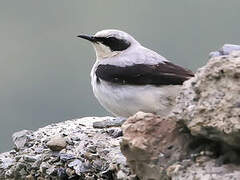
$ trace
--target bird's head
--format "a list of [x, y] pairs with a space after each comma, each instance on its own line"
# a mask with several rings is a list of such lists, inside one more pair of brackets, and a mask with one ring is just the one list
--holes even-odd
[[95, 49], [97, 58], [99, 60], [112, 57], [117, 55], [121, 53], [126, 51], [132, 47], [139, 44], [132, 36], [125, 32], [117, 30], [110, 29], [108, 30], [103, 30], [98, 32], [94, 35], [93, 36], [89, 35], [79, 35], [78, 37], [85, 39], [91, 42], [93, 45]]

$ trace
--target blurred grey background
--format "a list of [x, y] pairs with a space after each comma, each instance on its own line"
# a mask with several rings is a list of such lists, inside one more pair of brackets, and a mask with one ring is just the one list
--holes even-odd
[[25, 129], [36, 129], [48, 124], [85, 116], [105, 116], [109, 114], [98, 104], [92, 93], [89, 74], [95, 58], [94, 50], [89, 43], [75, 37], [81, 33], [93, 34], [99, 30], [113, 28], [126, 31], [132, 35], [144, 45], [156, 51], [176, 63], [188, 67], [194, 71], [199, 67], [205, 64], [208, 58], [208, 53], [212, 50], [216, 50], [225, 43], [240, 44], [240, 11], [240, 1], [228, 0], [230, 1], [208, 0], [194, 1], [188, 0], [175, 1], [171, 0], [167, 1], [162, 0], [154, 1], [137, 0], [133, 1], [122, 0], [118, 1], [107, 0], [103, 1], [80, 1], [46, 0], [36, 1], [28, 0], [14, 1], [10, 0], [6, 1], [1, 0], [0, 5], [0, 80], [1, 85], [0, 92], [0, 152], [8, 150], [11, 146], [11, 136], [13, 132]]

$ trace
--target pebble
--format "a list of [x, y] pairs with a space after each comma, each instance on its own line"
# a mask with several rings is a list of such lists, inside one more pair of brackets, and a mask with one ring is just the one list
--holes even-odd
[[70, 179], [75, 173], [75, 171], [73, 169], [67, 168], [66, 171], [66, 173], [69, 177]]
[[117, 179], [122, 179], [123, 180], [126, 176], [126, 174], [121, 170], [119, 171], [118, 171], [117, 175]]
[[75, 160], [69, 163], [68, 166], [68, 167], [72, 167], [76, 166], [81, 163], [83, 162], [78, 159], [75, 159]]
[[32, 164], [32, 169], [38, 170], [42, 162], [40, 159], [36, 161]]
[[75, 158], [75, 155], [72, 154], [62, 153], [59, 155], [61, 161], [66, 162], [67, 161]]
[[170, 166], [169, 166], [166, 171], [167, 175], [171, 177], [173, 174], [177, 174], [179, 171], [179, 170], [183, 168], [183, 166], [179, 164], [174, 164]]
[[194, 162], [190, 159], [185, 159], [187, 160], [183, 160], [181, 164], [185, 167], [191, 166], [190, 165]]
[[26, 178], [26, 180], [34, 180], [35, 178], [31, 175], [27, 175]]
[[51, 167], [50, 166], [47, 162], [42, 162], [40, 166], [40, 168], [39, 168], [41, 173], [46, 173], [46, 170]]
[[85, 173], [90, 171], [91, 170], [91, 166], [90, 162], [86, 160], [87, 161], [83, 162], [80, 161], [77, 165], [73, 166], [74, 169], [76, 174], [80, 176], [83, 174], [81, 173]]
[[66, 168], [61, 168], [63, 167], [59, 168], [58, 167], [57, 173], [57, 177], [58, 175], [59, 179], [69, 179], [67, 178], [68, 176], [65, 169]]
[[25, 155], [23, 156], [23, 160], [24, 160], [28, 162], [34, 162], [38, 159], [36, 157], [27, 155]]
[[67, 144], [65, 138], [64, 138], [60, 136], [55, 136], [53, 137], [48, 141], [46, 145], [47, 145], [47, 147], [51, 149], [53, 151], [60, 151], [65, 148]]
[[92, 153], [96, 153], [97, 152], [96, 148], [98, 148], [94, 145], [91, 145], [87, 147], [87, 151]]
[[196, 162], [199, 164], [201, 164], [209, 160], [210, 158], [207, 156], [204, 155], [196, 157]]
[[56, 170], [54, 166], [52, 166], [46, 170], [46, 174], [54, 176], [58, 175], [57, 174], [57, 168]]

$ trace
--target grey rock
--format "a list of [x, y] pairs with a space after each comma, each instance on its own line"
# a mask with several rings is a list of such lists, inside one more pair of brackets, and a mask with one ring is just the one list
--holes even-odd
[[67, 179], [68, 177], [67, 173], [65, 168], [61, 167], [59, 169], [58, 167], [57, 173], [57, 177], [59, 177], [61, 179]]
[[77, 166], [82, 163], [81, 160], [77, 159], [75, 159], [75, 160], [69, 163], [68, 166], [69, 167], [73, 167]]
[[124, 179], [126, 176], [126, 174], [122, 171], [118, 171], [117, 175], [117, 179], [121, 180], [125, 180]]
[[19, 170], [20, 177], [21, 176], [27, 176], [28, 175], [27, 171], [23, 168]]
[[57, 168], [54, 166], [52, 166], [46, 170], [46, 174], [50, 176], [56, 176], [57, 174]]
[[17, 150], [19, 150], [25, 146], [26, 146], [29, 140], [31, 139], [32, 135], [32, 131], [28, 130], [21, 130], [23, 131], [15, 132], [12, 136], [13, 142], [15, 145]]
[[217, 57], [222, 55], [221, 52], [217, 51], [212, 51], [214, 52], [210, 52], [209, 55], [210, 58]]
[[38, 170], [42, 162], [42, 160], [40, 159], [31, 164], [32, 169]]
[[81, 162], [83, 161], [78, 161], [78, 164], [74, 166], [73, 167], [75, 171], [76, 174], [80, 176], [83, 174], [81, 173], [85, 173], [91, 171], [91, 166], [89, 161]]
[[126, 120], [126, 118], [116, 117], [118, 118], [108, 118], [101, 121], [97, 121], [93, 123], [93, 127], [96, 128], [103, 128], [116, 127], [120, 127]]
[[36, 156], [34, 156], [25, 155], [23, 156], [23, 160], [25, 160], [27, 162], [35, 162], [37, 160]]
[[220, 56], [229, 55], [234, 51], [240, 51], [240, 45], [229, 44], [225, 44], [222, 48], [217, 51], [210, 52], [209, 55], [210, 58], [216, 57]]
[[122, 136], [123, 134], [122, 129], [120, 128], [112, 128], [108, 130], [107, 133], [114, 138], [117, 138]]
[[0, 160], [0, 169], [6, 169], [10, 167], [14, 164], [15, 161], [11, 158], [7, 157], [2, 157]]
[[35, 147], [35, 151], [38, 155], [39, 154], [44, 152], [44, 148], [42, 147], [37, 147], [36, 149]]
[[26, 169], [26, 163], [20, 162], [19, 161], [16, 165], [16, 171], [20, 171], [22, 169]]
[[220, 49], [220, 53], [221, 51], [223, 55], [229, 55], [234, 51], [240, 51], [240, 45], [226, 44]]
[[[125, 175], [125, 179], [127, 180], [132, 178], [132, 174], [126, 162], [126, 158], [121, 153], [119, 143], [122, 137], [114, 138], [108, 134], [108, 128], [104, 129], [99, 129], [93, 128], [93, 122], [109, 119], [115, 119], [108, 117], [99, 118], [95, 117], [89, 117], [87, 118], [77, 119], [49, 125], [32, 132], [29, 135], [27, 132], [23, 133], [24, 145], [21, 145], [21, 150], [8, 152], [0, 154], [0, 179], [12, 178], [13, 179], [52, 179], [113, 179], [113, 180], [117, 179], [117, 175], [118, 171], [123, 171]], [[56, 146], [56, 137], [62, 140], [61, 148], [57, 149], [52, 146]], [[109, 167], [114, 164], [117, 168], [110, 170]], [[51, 140], [53, 144], [48, 145]], [[26, 144], [31, 144], [31, 147]]]
[[66, 162], [70, 160], [75, 158], [75, 155], [71, 154], [64, 153], [60, 153], [60, 155], [59, 156], [61, 161]]
[[39, 168], [40, 173], [44, 173], [42, 174], [46, 173], [46, 170], [50, 168], [50, 164], [49, 164], [46, 162], [42, 162]]

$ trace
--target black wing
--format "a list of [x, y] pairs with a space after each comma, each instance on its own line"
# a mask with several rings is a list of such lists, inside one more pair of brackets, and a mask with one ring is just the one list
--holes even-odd
[[180, 85], [186, 80], [194, 76], [193, 72], [189, 70], [183, 68], [170, 62], [163, 62], [165, 63], [160, 63], [155, 65], [137, 64], [129, 66], [123, 67], [121, 67], [113, 65], [105, 64], [107, 65], [99, 65], [96, 70], [96, 77], [109, 82], [120, 84], [144, 85], [148, 84], [157, 85]]

